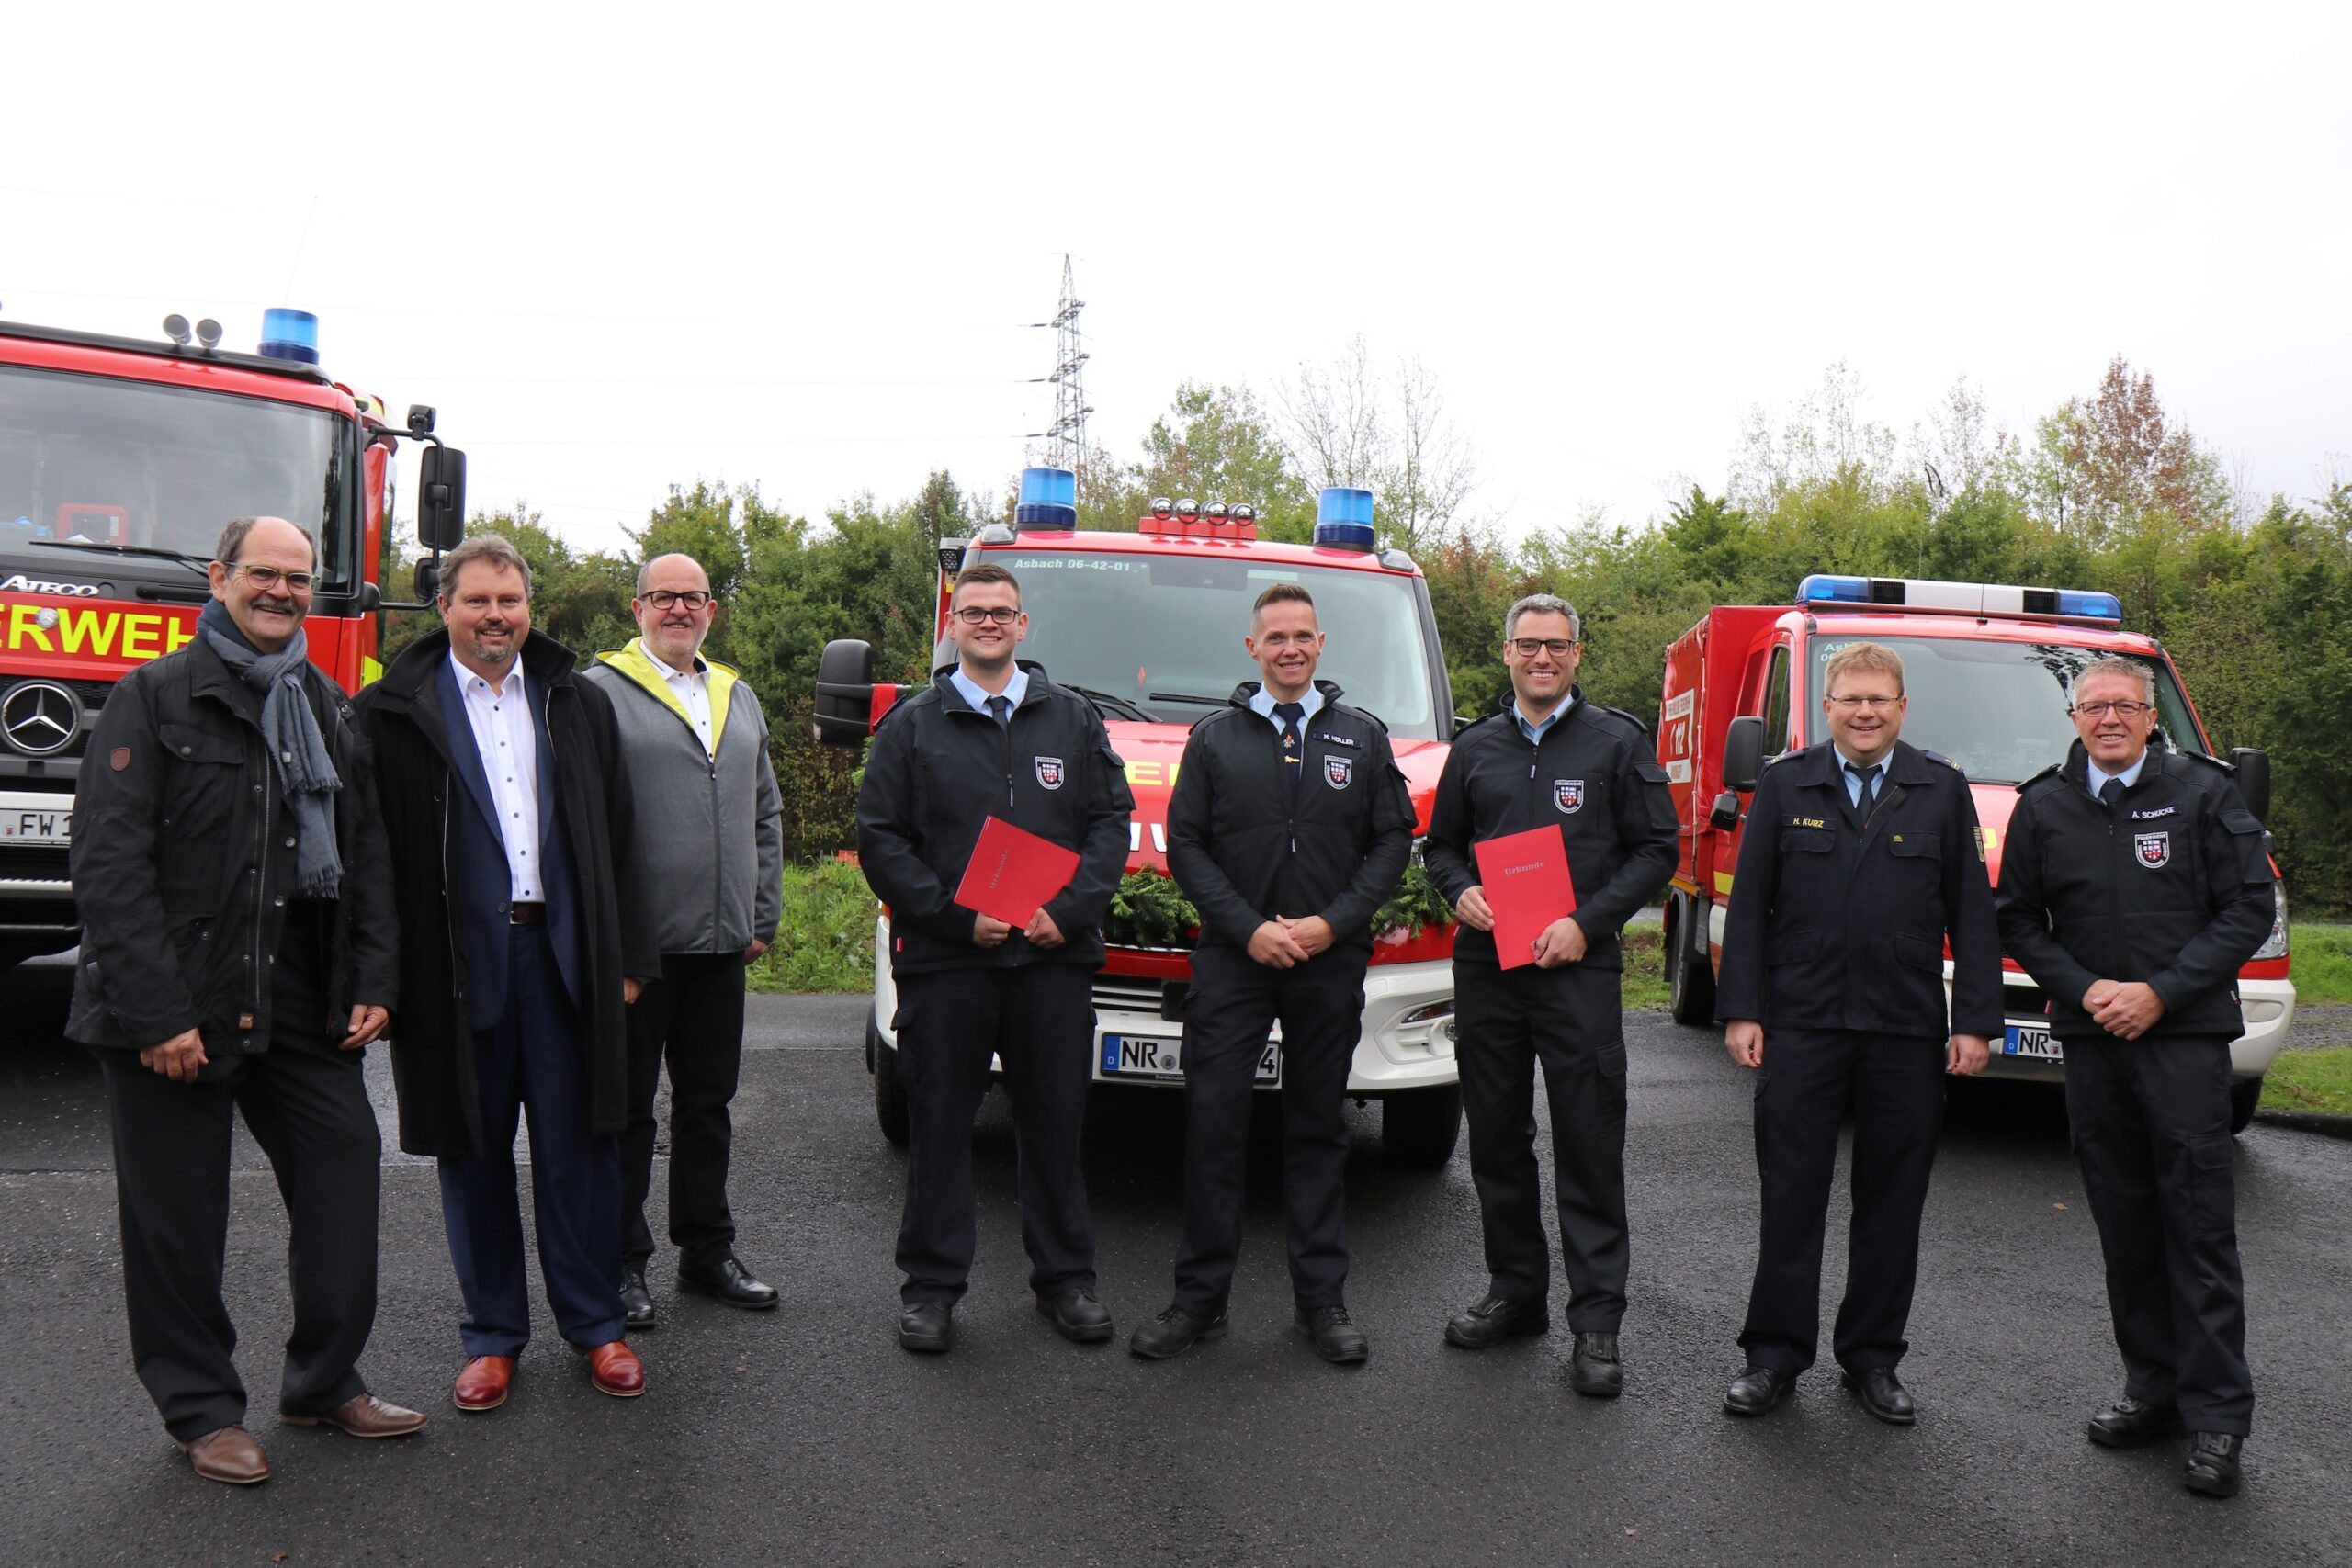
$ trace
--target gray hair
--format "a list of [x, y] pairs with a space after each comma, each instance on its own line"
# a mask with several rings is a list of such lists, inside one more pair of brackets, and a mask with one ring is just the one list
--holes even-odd
[[527, 562], [511, 541], [499, 535], [486, 533], [471, 536], [440, 558], [437, 598], [445, 605], [451, 602], [454, 586], [463, 567], [474, 561], [481, 561], [517, 571], [523, 580], [526, 600], [529, 598], [533, 577]]
[[2120, 657], [2107, 657], [2093, 660], [2075, 673], [2069, 692], [2077, 692], [2093, 678], [2111, 676], [2132, 680], [2141, 689], [2143, 700], [2152, 707], [2156, 704], [2156, 682], [2154, 670], [2148, 663], [2136, 660]]
[[[258, 516], [245, 516], [233, 519], [227, 524], [217, 544], [214, 558], [225, 565], [238, 564], [238, 552], [254, 526], [264, 519]], [[317, 564], [318, 553], [316, 542], [307, 531], [297, 527], [310, 547], [313, 565]]]
[[1569, 622], [1571, 637], [1580, 639], [1580, 618], [1574, 606], [1563, 598], [1547, 592], [1538, 592], [1523, 596], [1510, 605], [1507, 613], [1504, 632], [1506, 641], [1514, 636], [1518, 621], [1526, 613], [1562, 615]]

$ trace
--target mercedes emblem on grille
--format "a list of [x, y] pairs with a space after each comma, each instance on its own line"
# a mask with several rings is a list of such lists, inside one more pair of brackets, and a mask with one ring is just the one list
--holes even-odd
[[82, 703], [69, 688], [51, 681], [30, 680], [18, 682], [0, 697], [0, 735], [21, 754], [38, 757], [56, 754], [71, 743], [78, 730], [82, 716]]

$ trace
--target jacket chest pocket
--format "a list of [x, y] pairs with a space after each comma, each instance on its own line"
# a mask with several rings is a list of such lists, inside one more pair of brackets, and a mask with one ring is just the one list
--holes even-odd
[[1895, 875], [1906, 885], [1917, 884], [1933, 886], [1940, 883], [1942, 851], [1940, 833], [1907, 829], [1888, 834], [1886, 844], [1888, 857], [1894, 863]]
[[252, 786], [244, 770], [245, 749], [236, 737], [220, 736], [187, 724], [167, 721], [158, 726], [158, 739], [171, 761], [158, 837], [158, 884], [168, 910], [209, 909], [217, 903], [225, 855], [243, 846], [239, 827], [249, 829], [259, 802], [247, 806], [243, 798]]
[[1827, 855], [1836, 848], [1836, 832], [1834, 829], [1803, 826], [1785, 826], [1780, 829], [1779, 846], [1783, 853], [1817, 854]]

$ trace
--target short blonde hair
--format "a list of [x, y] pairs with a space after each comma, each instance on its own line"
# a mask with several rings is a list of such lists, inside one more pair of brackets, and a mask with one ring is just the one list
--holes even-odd
[[1825, 667], [1823, 694], [1827, 696], [1842, 676], [1851, 672], [1879, 673], [1893, 676], [1899, 696], [1905, 694], [1903, 662], [1899, 655], [1886, 646], [1865, 641], [1849, 644], [1839, 649], [1831, 655]]

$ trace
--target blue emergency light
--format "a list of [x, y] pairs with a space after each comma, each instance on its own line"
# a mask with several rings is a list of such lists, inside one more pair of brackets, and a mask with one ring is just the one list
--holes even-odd
[[1369, 552], [1374, 548], [1374, 496], [1370, 490], [1344, 487], [1326, 487], [1320, 491], [1313, 543], [1318, 547]]
[[1074, 529], [1078, 521], [1075, 502], [1076, 477], [1073, 470], [1048, 467], [1025, 468], [1020, 472], [1015, 516], [1016, 526], [1032, 529]]
[[259, 355], [312, 366], [320, 364], [318, 318], [311, 312], [287, 308], [268, 308], [264, 312]]
[[2120, 624], [2123, 611], [2119, 597], [2107, 592], [2013, 585], [1971, 583], [1814, 573], [1801, 580], [1796, 598], [1801, 604], [1826, 604], [1999, 616], [2045, 617]]

